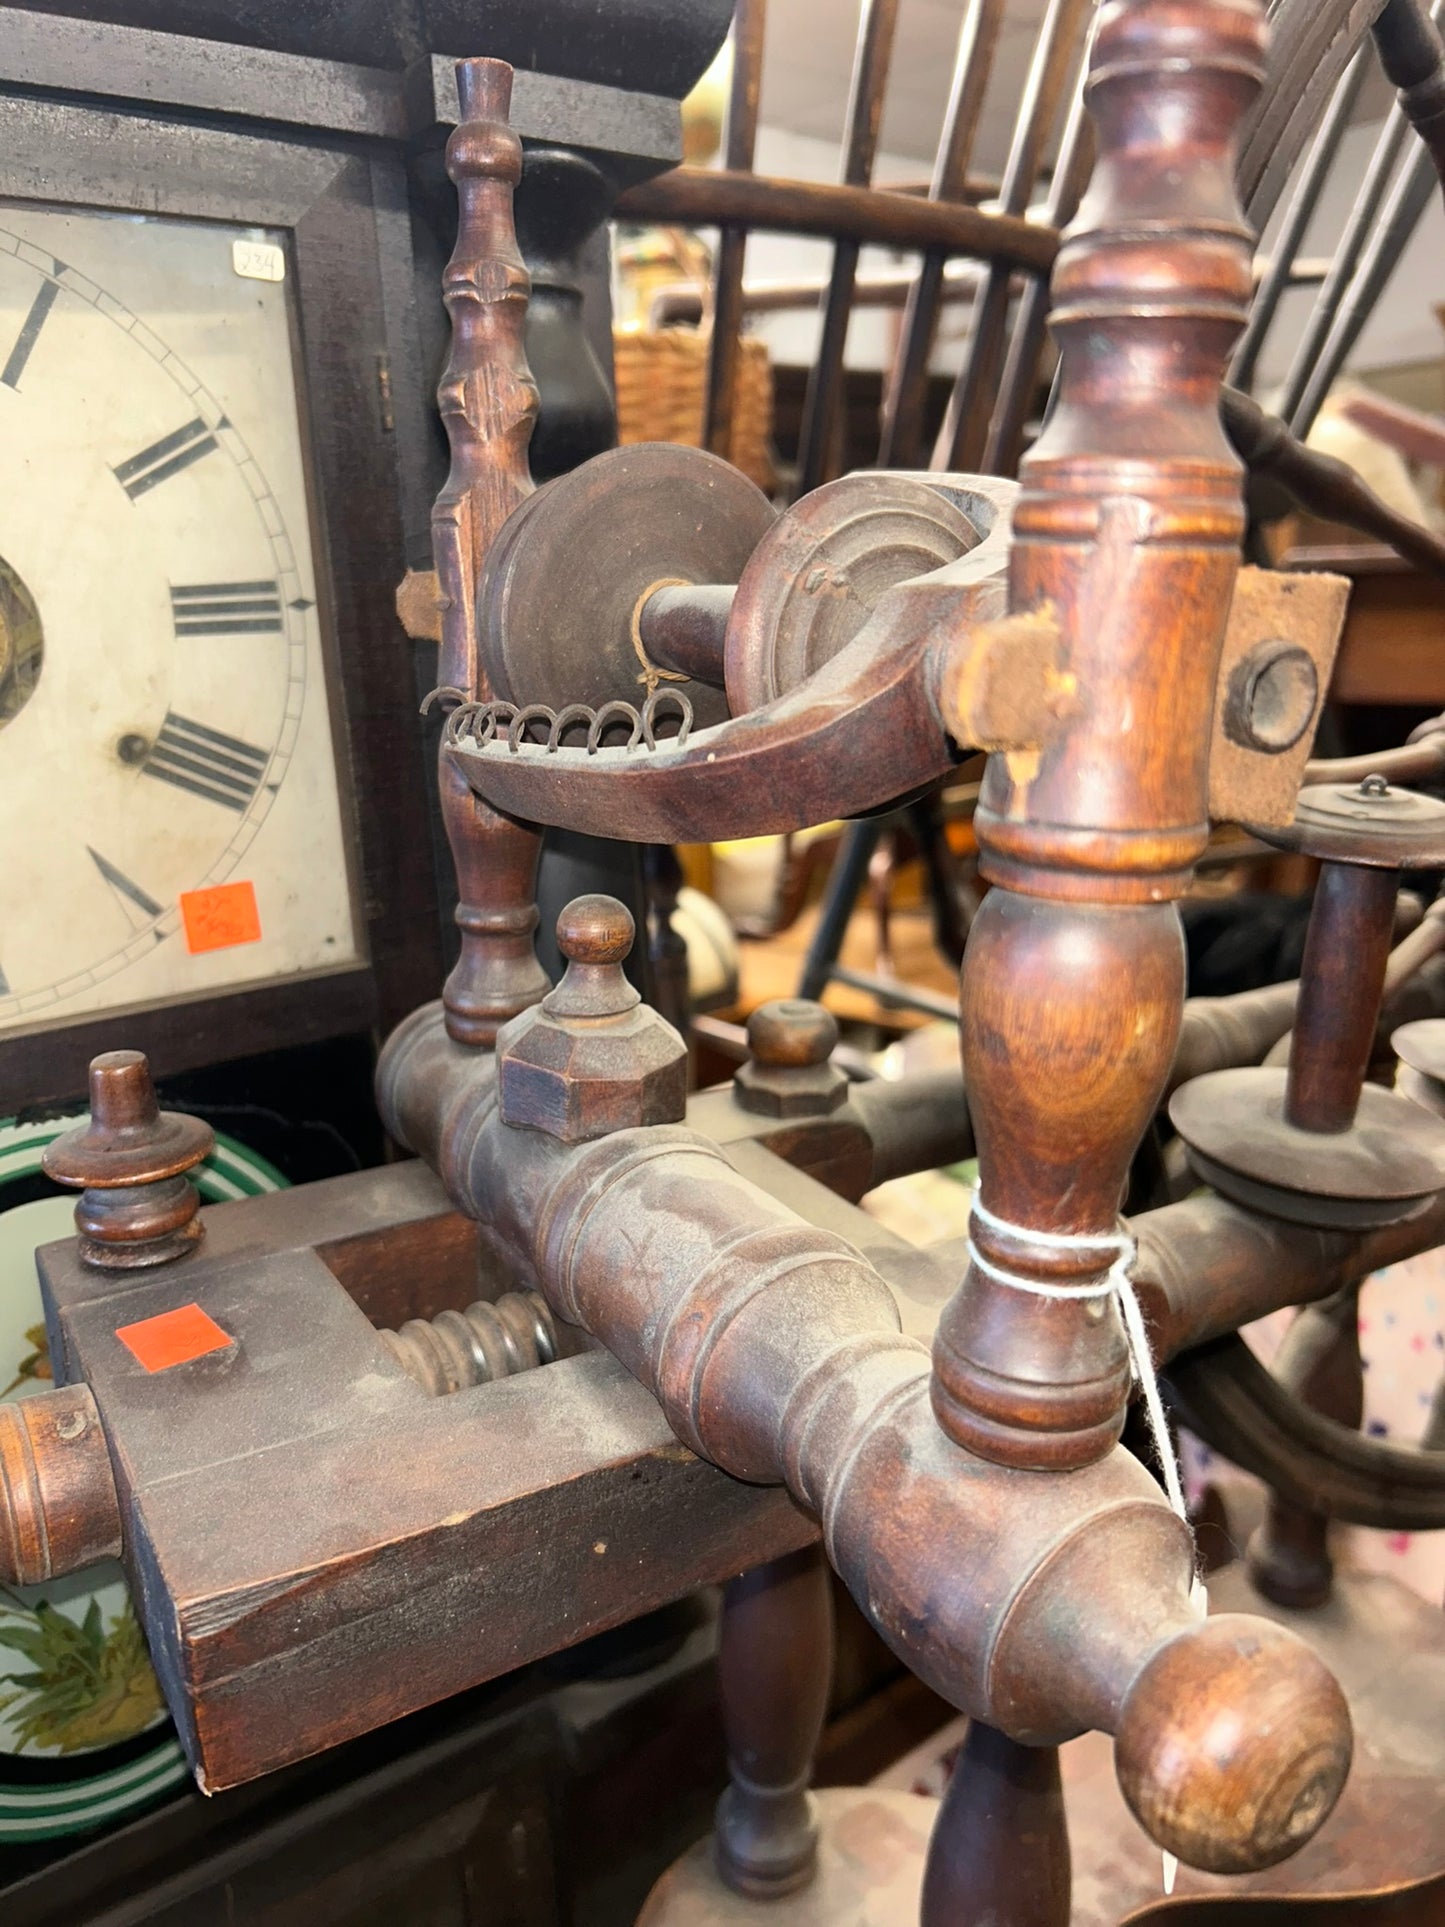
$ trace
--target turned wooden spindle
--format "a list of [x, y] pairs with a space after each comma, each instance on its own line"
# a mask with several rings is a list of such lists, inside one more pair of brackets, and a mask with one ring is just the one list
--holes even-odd
[[1284, 1104], [1284, 1119], [1299, 1129], [1328, 1135], [1344, 1132], [1354, 1123], [1373, 1050], [1391, 943], [1400, 870], [1329, 862], [1320, 870], [1301, 967], [1299, 999], [1290, 1053]]
[[1431, 575], [1445, 574], [1445, 539], [1398, 512], [1380, 498], [1347, 463], [1304, 445], [1280, 419], [1266, 412], [1248, 395], [1226, 387], [1220, 408], [1227, 435], [1256, 480], [1273, 484], [1303, 510], [1323, 520], [1337, 521], [1394, 547], [1402, 558]]
[[1233, 183], [1235, 133], [1261, 85], [1265, 33], [1261, 8], [1244, 0], [1117, 0], [1100, 12], [1086, 88], [1099, 148], [1093, 183], [1054, 267], [1053, 320], [1061, 356], [1057, 407], [1027, 462], [1014, 518], [1009, 606], [1017, 614], [1050, 610], [1064, 639], [1077, 705], [1042, 750], [991, 755], [976, 819], [983, 874], [995, 884], [971, 930], [962, 981], [963, 1057], [988, 1219], [974, 1216], [975, 1262], [941, 1318], [935, 1350], [934, 1409], [951, 1438], [1011, 1466], [1065, 1468], [1101, 1457], [1119, 1437], [1131, 1372], [1115, 1299], [1058, 1294], [1100, 1287], [1115, 1253], [1120, 1196], [1135, 1147], [1164, 1090], [1178, 1035], [1184, 988], [1183, 947], [1176, 903], [1207, 840], [1207, 766], [1213, 698], [1243, 530], [1240, 465], [1223, 436], [1218, 412], [1223, 369], [1249, 303], [1251, 242]]
[[[526, 455], [539, 403], [523, 343], [530, 283], [514, 234], [513, 195], [523, 167], [520, 141], [508, 124], [513, 70], [501, 61], [473, 59], [457, 62], [460, 120], [446, 144], [447, 171], [458, 189], [458, 240], [443, 275], [443, 297], [453, 324], [450, 354], [436, 392], [451, 451], [451, 469], [433, 508], [432, 529], [441, 623], [440, 686], [482, 701], [490, 695], [477, 651], [475, 614], [479, 579], [490, 545], [508, 516], [533, 491]], [[458, 880], [461, 952], [442, 993], [448, 1034], [461, 1044], [489, 1048], [502, 1024], [541, 998], [550, 986], [533, 948], [539, 832], [496, 811], [471, 791], [443, 747], [438, 765], [441, 808]]]
[[[1373, 1050], [1394, 926], [1400, 870], [1339, 862], [1324, 863], [1316, 889], [1301, 969], [1298, 1007], [1290, 1051], [1282, 1114], [1287, 1123], [1300, 1130], [1330, 1137], [1349, 1131], [1355, 1122]], [[1306, 1406], [1356, 1430], [1363, 1419], [1363, 1373], [1358, 1341], [1357, 1294], [1352, 1290], [1327, 1303], [1308, 1307], [1294, 1321], [1275, 1363], [1275, 1374]], [[1329, 1597], [1333, 1576], [1327, 1515], [1271, 1494], [1264, 1520], [1248, 1545], [1248, 1566], [1258, 1590], [1277, 1604], [1294, 1608], [1317, 1607]], [[1389, 788], [1379, 777], [1367, 777], [1360, 787], [1362, 796], [1385, 798]]]
[[761, 1899], [779, 1897], [809, 1883], [815, 1869], [819, 1830], [808, 1788], [827, 1707], [833, 1659], [833, 1614], [830, 1572], [820, 1546], [783, 1556], [732, 1581], [725, 1591], [718, 1660], [720, 1692], [730, 1779], [717, 1808], [715, 1846], [719, 1874], [734, 1891]]
[[1378, 55], [1387, 78], [1399, 91], [1399, 104], [1433, 160], [1437, 175], [1445, 187], [1445, 45], [1422, 0], [1387, 0], [1372, 29]]
[[980, 1721], [971, 1721], [938, 1815], [923, 1888], [919, 1927], [983, 1927], [983, 1923], [1026, 1923], [1028, 1927], [1069, 1927], [1071, 1875], [1058, 1748], [1023, 1746]]
[[[1274, 1377], [1308, 1407], [1339, 1424], [1358, 1430], [1363, 1421], [1364, 1383], [1358, 1331], [1358, 1292], [1354, 1288], [1323, 1304], [1306, 1307], [1295, 1319], [1273, 1363]], [[1271, 1493], [1263, 1522], [1251, 1538], [1246, 1552], [1251, 1579], [1261, 1593], [1276, 1604], [1298, 1610], [1322, 1605], [1331, 1594], [1333, 1578], [1328, 1515]]]

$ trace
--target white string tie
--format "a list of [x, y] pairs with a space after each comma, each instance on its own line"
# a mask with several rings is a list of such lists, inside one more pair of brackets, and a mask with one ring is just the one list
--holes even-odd
[[[1144, 1319], [1131, 1276], [1138, 1245], [1121, 1221], [1112, 1234], [1066, 1234], [1025, 1227], [1003, 1219], [984, 1205], [976, 1185], [972, 1197], [967, 1245], [970, 1261], [985, 1275], [1009, 1289], [1039, 1297], [1063, 1300], [1117, 1299], [1127, 1341], [1133, 1380], [1143, 1399], [1153, 1450], [1162, 1474], [1169, 1504], [1192, 1538], [1179, 1461], [1168, 1425]], [[1085, 1283], [1068, 1285], [1026, 1277], [983, 1256], [973, 1239], [972, 1222], [974, 1216], [994, 1232], [1056, 1252], [1113, 1251], [1114, 1257], [1101, 1277]], [[1201, 1617], [1207, 1613], [1207, 1594], [1196, 1564], [1190, 1590], [1190, 1603]], [[1178, 1858], [1166, 1851], [1163, 1855], [1164, 1894], [1173, 1894]]]

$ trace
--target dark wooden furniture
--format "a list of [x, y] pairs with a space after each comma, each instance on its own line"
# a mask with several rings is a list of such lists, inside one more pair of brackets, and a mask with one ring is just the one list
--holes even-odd
[[[128, 1033], [163, 1074], [279, 1046], [387, 1026], [433, 985], [440, 953], [426, 851], [429, 835], [424, 776], [412, 713], [415, 680], [388, 606], [404, 561], [402, 465], [417, 461], [418, 412], [391, 382], [416, 354], [407, 311], [411, 271], [399, 122], [358, 75], [262, 54], [226, 54], [164, 35], [87, 28], [6, 9], [0, 13], [0, 122], [5, 130], [0, 195], [255, 225], [284, 231], [293, 263], [301, 381], [330, 688], [336, 710], [337, 752], [362, 909], [366, 962], [351, 972], [308, 981], [291, 978], [217, 998], [176, 1003], [127, 1019]], [[83, 1092], [86, 1063], [113, 1033], [114, 1018], [11, 1036], [0, 1043], [0, 1109]], [[250, 113], [251, 94], [266, 101], [264, 117]]]

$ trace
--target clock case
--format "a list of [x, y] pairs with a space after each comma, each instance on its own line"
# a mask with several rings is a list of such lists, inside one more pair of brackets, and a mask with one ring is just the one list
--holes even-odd
[[0, 13], [0, 198], [55, 207], [77, 206], [261, 226], [284, 231], [323, 650], [342, 814], [351, 856], [353, 909], [363, 962], [355, 967], [120, 1011], [0, 1039], [0, 1112], [82, 1094], [90, 1056], [119, 1042], [146, 1051], [158, 1076], [389, 1026], [436, 992], [444, 972], [424, 752], [416, 715], [419, 671], [393, 613], [394, 590], [405, 568], [409, 483], [424, 489], [427, 437], [413, 336], [413, 268], [402, 118], [395, 77], [179, 37], [3, 9]]
[[[527, 349], [543, 398], [532, 463], [540, 479], [570, 467], [615, 440], [606, 219], [620, 190], [681, 160], [679, 101], [719, 48], [732, 15], [732, 0], [609, 0], [604, 19], [593, 0], [295, 0], [59, 0], [21, 8], [0, 3], [0, 195], [262, 224], [289, 229], [299, 336], [298, 364], [313, 489], [313, 537], [343, 804], [352, 832], [366, 968], [108, 1016], [0, 1042], [0, 1109], [79, 1094], [90, 1054], [122, 1040], [146, 1051], [158, 1076], [391, 1024], [437, 990], [454, 953], [454, 880], [434, 804], [435, 729], [418, 731], [415, 700], [435, 681], [430, 645], [408, 645], [391, 611], [403, 570], [430, 566], [429, 510], [447, 461], [432, 398], [445, 332], [436, 273], [456, 219], [439, 154], [456, 114], [453, 56], [485, 50], [517, 67], [511, 116], [527, 151], [517, 219], [533, 285]], [[585, 850], [549, 852], [559, 904], [577, 891], [576, 866], [616, 889], [638, 868], [638, 853], [588, 839]]]

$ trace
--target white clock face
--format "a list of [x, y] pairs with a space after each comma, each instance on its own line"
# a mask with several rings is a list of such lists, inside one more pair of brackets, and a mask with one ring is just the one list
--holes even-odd
[[284, 254], [273, 236], [211, 224], [0, 205], [0, 1034], [355, 964], [358, 946], [318, 622]]

